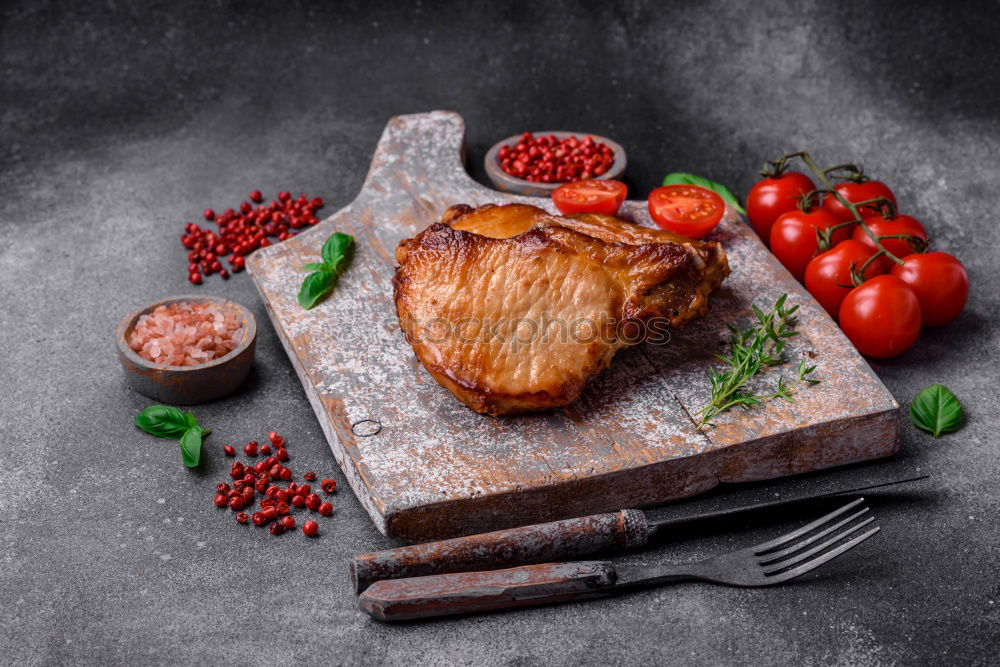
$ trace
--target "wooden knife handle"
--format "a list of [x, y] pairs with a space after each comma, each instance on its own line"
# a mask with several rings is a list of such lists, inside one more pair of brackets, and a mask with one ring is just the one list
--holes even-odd
[[362, 610], [381, 621], [400, 621], [560, 602], [613, 587], [617, 577], [612, 563], [597, 561], [539, 564], [492, 571], [454, 573], [374, 582], [359, 598], [359, 605]]
[[352, 582], [358, 594], [377, 581], [455, 572], [474, 572], [518, 565], [577, 559], [604, 550], [628, 548], [645, 544], [651, 531], [644, 514], [636, 509], [538, 524], [387, 550], [355, 556], [350, 566]]

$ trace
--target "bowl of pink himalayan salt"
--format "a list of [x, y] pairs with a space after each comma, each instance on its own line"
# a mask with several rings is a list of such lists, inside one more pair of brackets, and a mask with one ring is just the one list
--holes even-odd
[[247, 379], [253, 363], [257, 330], [254, 315], [244, 306], [223, 298], [208, 296], [178, 296], [155, 303], [123, 318], [117, 329], [117, 353], [129, 384], [139, 393], [164, 403], [180, 405], [191, 405], [221, 398], [232, 393]]

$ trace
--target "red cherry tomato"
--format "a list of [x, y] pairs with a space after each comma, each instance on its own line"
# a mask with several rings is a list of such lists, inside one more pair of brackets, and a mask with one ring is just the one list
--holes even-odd
[[581, 213], [593, 213], [613, 215], [617, 212], [627, 195], [627, 186], [619, 181], [609, 180], [586, 180], [567, 183], [554, 190], [552, 194], [552, 199], [556, 207], [562, 214]]
[[[818, 249], [817, 232], [839, 223], [833, 215], [821, 208], [815, 208], [807, 212], [798, 209], [782, 214], [773, 225], [770, 235], [770, 246], [773, 253], [798, 281], [803, 281], [806, 268]], [[847, 239], [849, 235], [847, 228], [842, 228], [834, 232], [832, 241], [834, 245]]]
[[768, 243], [771, 228], [778, 217], [785, 213], [796, 209], [798, 198], [816, 189], [811, 179], [801, 172], [786, 172], [775, 178], [765, 178], [757, 182], [748, 193], [746, 204], [747, 217], [753, 228], [761, 239]]
[[903, 266], [894, 263], [890, 273], [899, 278], [912, 289], [920, 303], [923, 326], [940, 326], [949, 322], [959, 315], [967, 302], [969, 287], [967, 272], [961, 262], [950, 254], [942, 252], [931, 252], [923, 254], [913, 254], [905, 257]]
[[[806, 267], [804, 282], [807, 289], [810, 293], [834, 319], [838, 319], [840, 306], [845, 297], [853, 290], [851, 273], [852, 267], [859, 269], [874, 253], [865, 245], [851, 238], [840, 243], [833, 248], [814, 257]], [[867, 280], [884, 272], [884, 267], [878, 260], [866, 267], [863, 278]]]
[[842, 302], [839, 312], [840, 327], [861, 354], [880, 359], [898, 356], [908, 349], [916, 340], [920, 332], [922, 315], [919, 300], [910, 287], [899, 278], [892, 275], [879, 275], [852, 290]]
[[[926, 240], [928, 235], [921, 223], [911, 216], [901, 215], [888, 219], [879, 214], [865, 219], [865, 223], [876, 236], [889, 235], [902, 235], [913, 236]], [[914, 253], [914, 247], [904, 239], [885, 239], [880, 242], [886, 250], [901, 259]], [[862, 243], [875, 252], [877, 247], [864, 230], [858, 224], [853, 231], [853, 238]], [[884, 267], [884, 272], [888, 272], [889, 268], [896, 263], [884, 257], [880, 260]]]
[[[886, 185], [878, 181], [865, 181], [860, 183], [847, 182], [836, 185], [834, 189], [843, 197], [851, 203], [855, 203], [874, 200], [881, 197], [889, 200], [895, 205], [896, 201], [894, 195]], [[854, 219], [853, 213], [832, 195], [826, 195], [822, 206], [841, 222], [845, 222]], [[878, 210], [865, 206], [860, 208], [859, 212], [864, 219], [879, 214]]]
[[725, 204], [722, 198], [716, 193], [701, 187], [690, 185], [671, 185], [657, 188], [650, 193], [648, 200], [649, 212], [655, 223], [662, 228], [680, 235], [695, 239], [704, 237], [714, 229], [722, 218], [725, 211]]

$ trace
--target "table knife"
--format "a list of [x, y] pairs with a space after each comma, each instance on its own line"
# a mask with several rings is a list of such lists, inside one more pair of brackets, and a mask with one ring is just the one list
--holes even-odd
[[744, 505], [724, 510], [679, 517], [665, 509], [645, 511], [632, 509], [549, 522], [374, 552], [355, 556], [350, 565], [350, 575], [356, 593], [361, 593], [376, 581], [448, 573], [493, 570], [515, 566], [571, 560], [596, 553], [642, 546], [659, 530], [665, 527], [731, 516], [740, 513], [864, 491], [917, 481], [929, 477], [924, 475], [860, 487], [803, 495], [781, 500]]

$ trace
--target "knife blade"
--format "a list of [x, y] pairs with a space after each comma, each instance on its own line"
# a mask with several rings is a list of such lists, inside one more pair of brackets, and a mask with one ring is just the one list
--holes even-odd
[[448, 573], [493, 570], [515, 566], [575, 559], [595, 553], [642, 546], [656, 533], [666, 527], [731, 516], [743, 513], [904, 484], [926, 479], [928, 474], [858, 487], [798, 495], [787, 499], [746, 504], [734, 508], [679, 517], [671, 506], [645, 511], [632, 509], [537, 524], [357, 555], [350, 562], [350, 576], [356, 593], [360, 593], [377, 581]]

